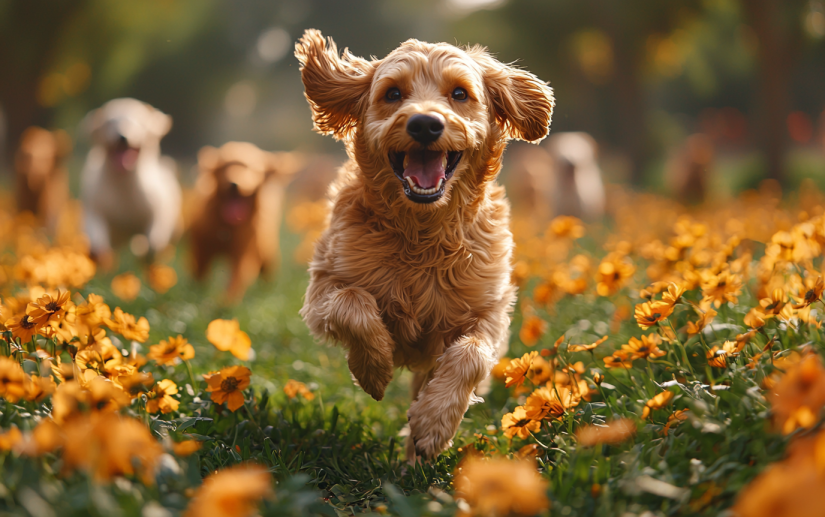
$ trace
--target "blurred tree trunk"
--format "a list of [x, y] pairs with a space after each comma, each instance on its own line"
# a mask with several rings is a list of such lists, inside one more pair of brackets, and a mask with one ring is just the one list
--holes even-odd
[[48, 111], [38, 104], [37, 97], [39, 82], [51, 65], [56, 42], [61, 35], [61, 29], [86, 2], [85, 0], [12, 0], [0, 19], [0, 101], [7, 120], [6, 147], [10, 156], [14, 154], [20, 135], [31, 124], [47, 125], [50, 121]]
[[747, 18], [757, 36], [759, 68], [758, 118], [756, 132], [756, 144], [764, 152], [767, 163], [769, 177], [782, 183], [785, 179], [785, 159], [788, 148], [787, 132], [785, 130], [785, 119], [790, 110], [791, 101], [790, 96], [791, 73], [800, 49], [802, 29], [799, 24], [802, 9], [799, 2], [791, 0], [743, 0], [742, 4]]

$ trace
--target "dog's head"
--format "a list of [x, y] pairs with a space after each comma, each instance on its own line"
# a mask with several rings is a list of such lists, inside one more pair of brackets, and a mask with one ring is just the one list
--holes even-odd
[[301, 165], [301, 158], [293, 153], [272, 153], [263, 151], [251, 143], [237, 142], [229, 142], [218, 148], [207, 146], [201, 149], [198, 154], [199, 176], [196, 185], [196, 190], [201, 199], [212, 199], [216, 203], [219, 217], [224, 223], [235, 226], [251, 221], [257, 209], [258, 195], [265, 186], [279, 180], [284, 183]]
[[296, 46], [296, 55], [300, 61], [305, 93], [311, 107], [316, 130], [348, 142], [367, 180], [391, 191], [400, 192], [414, 204], [445, 204], [455, 183], [481, 182], [498, 172], [502, 142], [511, 139], [539, 142], [547, 135], [554, 105], [552, 90], [532, 74], [499, 62], [481, 47], [463, 49], [447, 44], [430, 44], [410, 39], [382, 60], [358, 58], [346, 51], [340, 57], [332, 39], [325, 41], [319, 31], [308, 30]]
[[33, 126], [26, 129], [21, 137], [20, 144], [15, 157], [15, 168], [18, 175], [25, 179], [30, 190], [38, 190], [43, 186], [51, 174], [59, 168], [72, 150], [72, 140], [63, 130], [51, 131], [38, 127]]
[[141, 151], [159, 152], [159, 142], [172, 128], [172, 118], [144, 102], [128, 98], [111, 100], [101, 107], [89, 113], [84, 120], [83, 127], [94, 143], [105, 148], [108, 162], [112, 168], [118, 172], [131, 172], [135, 171]]

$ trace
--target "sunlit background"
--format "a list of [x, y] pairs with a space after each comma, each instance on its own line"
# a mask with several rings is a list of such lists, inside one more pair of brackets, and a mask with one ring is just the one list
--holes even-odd
[[155, 106], [174, 117], [174, 128], [163, 142], [163, 151], [180, 161], [184, 184], [191, 180], [191, 167], [200, 146], [235, 140], [250, 141], [265, 149], [342, 152], [340, 145], [313, 132], [292, 47], [305, 28], [318, 28], [358, 55], [382, 57], [407, 38], [487, 45], [502, 61], [514, 61], [553, 84], [558, 100], [553, 131], [589, 131], [600, 144], [600, 158], [608, 182], [630, 182], [650, 188], [662, 188], [663, 165], [688, 135], [700, 132], [710, 136], [717, 152], [712, 190], [719, 195], [754, 185], [769, 176], [793, 186], [804, 176], [825, 180], [825, 3], [821, 0], [509, 0], [282, 0], [56, 0], [0, 1], [0, 105], [2, 109], [0, 161], [7, 170], [22, 130], [32, 124], [65, 129], [76, 141], [74, 166], [69, 168], [75, 176], [87, 144], [77, 127], [85, 113], [114, 97], [132, 96]]

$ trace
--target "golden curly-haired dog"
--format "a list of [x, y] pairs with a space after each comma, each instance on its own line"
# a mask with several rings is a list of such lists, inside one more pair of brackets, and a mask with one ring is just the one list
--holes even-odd
[[333, 206], [329, 226], [319, 240], [309, 269], [311, 278], [301, 314], [315, 336], [341, 343], [348, 351], [348, 366], [361, 388], [380, 401], [396, 367], [407, 367], [414, 372], [413, 402], [408, 412], [410, 432], [407, 442], [408, 458], [432, 458], [448, 447], [469, 404], [479, 399], [473, 392], [506, 350], [511, 309], [515, 299], [515, 288], [510, 284], [512, 241], [509, 225], [509, 207], [502, 188], [495, 183], [508, 138], [538, 142], [547, 135], [554, 105], [552, 90], [535, 76], [497, 61], [481, 47], [466, 48], [409, 40], [383, 59], [364, 60], [345, 51], [340, 57], [334, 43], [315, 30], [307, 30], [295, 48], [316, 130], [344, 141], [350, 158], [330, 192]]

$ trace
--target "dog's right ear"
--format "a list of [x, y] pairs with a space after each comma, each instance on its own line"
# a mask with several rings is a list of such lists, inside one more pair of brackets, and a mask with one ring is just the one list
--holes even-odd
[[346, 48], [340, 57], [337, 48], [331, 38], [325, 40], [319, 30], [308, 29], [295, 47], [295, 55], [301, 64], [300, 68], [306, 96], [312, 110], [315, 130], [322, 134], [330, 134], [337, 139], [345, 139], [353, 133], [360, 117], [364, 110], [367, 96], [377, 63], [351, 55]]
[[105, 117], [102, 111], [102, 107], [91, 111], [85, 116], [81, 122], [80, 127], [81, 133], [85, 135], [93, 141], [97, 139], [98, 134], [105, 123]]

